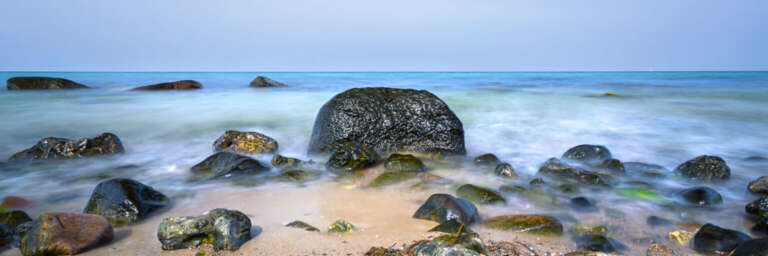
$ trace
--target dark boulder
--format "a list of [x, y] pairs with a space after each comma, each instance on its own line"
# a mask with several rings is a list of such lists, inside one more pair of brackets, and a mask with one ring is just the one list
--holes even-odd
[[135, 223], [146, 217], [152, 212], [168, 205], [170, 201], [165, 195], [155, 190], [151, 187], [131, 179], [115, 178], [99, 183], [93, 191], [91, 197], [84, 210], [84, 213], [97, 214], [105, 217], [111, 224], [116, 226]]
[[233, 176], [252, 175], [260, 174], [268, 172], [269, 168], [261, 164], [258, 160], [230, 152], [217, 152], [189, 169], [193, 174], [192, 180], [195, 181], [219, 178], [232, 178]]
[[338, 173], [349, 172], [367, 168], [373, 166], [378, 162], [379, 156], [372, 150], [366, 146], [358, 143], [345, 143], [337, 148], [331, 155], [325, 166], [330, 171]]
[[598, 209], [595, 202], [591, 199], [586, 197], [581, 196], [579, 197], [575, 197], [570, 199], [568, 204], [570, 208], [574, 210], [574, 211], [583, 212], [596, 212], [599, 210]]
[[562, 156], [562, 158], [576, 161], [589, 164], [595, 164], [600, 163], [606, 160], [611, 159], [612, 156], [610, 151], [604, 146], [600, 145], [579, 145], [574, 147], [567, 150]]
[[675, 173], [691, 179], [706, 182], [710, 182], [726, 180], [730, 177], [730, 169], [722, 158], [715, 156], [702, 155], [688, 161], [680, 165], [675, 169]]
[[703, 186], [686, 189], [680, 192], [679, 194], [684, 200], [686, 202], [696, 206], [710, 206], [722, 204], [723, 200], [722, 196], [715, 190], [711, 188]]
[[768, 176], [763, 176], [759, 178], [750, 182], [748, 186], [748, 190], [753, 194], [765, 196], [768, 196]]
[[470, 202], [463, 199], [459, 199], [447, 194], [434, 194], [427, 199], [427, 201], [414, 213], [413, 218], [430, 220], [442, 223], [452, 220], [456, 220], [461, 223], [468, 225], [472, 223], [478, 219], [478, 212], [476, 207]]
[[701, 227], [699, 230], [694, 236], [691, 243], [693, 249], [701, 253], [707, 253], [728, 252], [732, 250], [740, 244], [751, 239], [748, 235], [738, 231], [720, 228], [720, 227], [708, 223]]
[[446, 104], [436, 96], [425, 90], [382, 88], [353, 88], [335, 96], [321, 108], [316, 118], [309, 146], [309, 153], [327, 153], [348, 142], [354, 141], [371, 148], [381, 154], [399, 152], [465, 154], [464, 135], [462, 123]]
[[264, 76], [258, 76], [252, 80], [249, 86], [252, 87], [264, 88], [265, 87], [282, 87], [287, 86], [286, 84], [279, 82]]
[[476, 166], [485, 167], [494, 167], [502, 162], [493, 154], [489, 153], [478, 156], [476, 157], [475, 157], [473, 161]]
[[120, 139], [115, 135], [111, 133], [103, 133], [93, 138], [82, 138], [75, 140], [71, 140], [63, 138], [48, 137], [41, 140], [34, 146], [11, 156], [10, 161], [40, 160], [57, 159], [70, 159], [102, 155], [107, 155], [123, 153], [124, 149]]
[[38, 219], [34, 221], [30, 229], [21, 241], [20, 246], [20, 250], [23, 255], [73, 255], [109, 242], [113, 239], [114, 235], [113, 228], [105, 218], [99, 215], [87, 214], [57, 213], [46, 213], [41, 215]]
[[763, 238], [759, 239], [755, 239], [742, 243], [732, 251], [728, 256], [764, 256], [768, 255], [768, 238]]
[[256, 132], [245, 132], [231, 130], [227, 131], [212, 144], [215, 152], [223, 151], [227, 151], [244, 154], [275, 153], [278, 149], [278, 145], [277, 141], [263, 134]]
[[489, 189], [470, 184], [466, 184], [461, 186], [457, 190], [457, 195], [461, 198], [477, 203], [482, 204], [494, 204], [499, 203], [503, 204], [506, 203], [506, 199], [499, 193], [496, 191]]
[[74, 89], [89, 88], [82, 84], [66, 79], [61, 78], [43, 77], [14, 77], [7, 80], [7, 90], [28, 90], [51, 89]]
[[0, 224], [4, 225], [19, 239], [25, 236], [32, 225], [33, 220], [25, 212], [18, 210], [13, 210], [11, 211], [4, 211], [0, 212]]
[[408, 154], [391, 154], [385, 162], [384, 167], [389, 170], [395, 171], [410, 172], [421, 172], [426, 171], [426, 167], [422, 161], [412, 155]]
[[763, 217], [768, 217], [768, 196], [764, 196], [746, 205], [745, 209], [747, 213]]
[[202, 89], [202, 84], [196, 81], [192, 80], [180, 80], [180, 81], [161, 83], [143, 86], [131, 89], [134, 90], [187, 90]]
[[215, 209], [196, 217], [167, 217], [162, 220], [158, 227], [158, 231], [157, 236], [162, 245], [162, 250], [173, 250], [191, 248], [195, 248], [204, 244], [212, 245], [215, 250], [225, 250], [234, 251], [251, 238], [251, 221], [246, 215], [239, 211], [223, 209]]

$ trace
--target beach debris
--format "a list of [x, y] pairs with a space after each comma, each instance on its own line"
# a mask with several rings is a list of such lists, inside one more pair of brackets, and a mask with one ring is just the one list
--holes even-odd
[[137, 87], [131, 90], [191, 90], [202, 89], [202, 84], [196, 81], [192, 80], [180, 80], [178, 81], [161, 83], [143, 86]]
[[724, 160], [718, 156], [702, 155], [685, 162], [679, 165], [674, 171], [676, 173], [691, 180], [703, 182], [715, 182], [729, 179], [731, 173], [730, 169]]
[[160, 192], [151, 187], [131, 179], [120, 178], [116, 178], [101, 182], [95, 187], [87, 204], [83, 212], [93, 214], [104, 216], [114, 226], [118, 226], [135, 223], [147, 217], [151, 212], [170, 205], [170, 199]]
[[63, 138], [50, 137], [40, 140], [37, 144], [30, 148], [12, 155], [9, 161], [42, 160], [47, 160], [72, 159], [102, 155], [120, 154], [125, 151], [119, 138], [115, 135], [111, 133], [104, 133], [92, 138], [82, 138], [74, 140]]
[[23, 255], [73, 255], [112, 241], [114, 235], [113, 228], [104, 216], [89, 214], [55, 213], [43, 213], [31, 225], [27, 233], [20, 242], [20, 250]]
[[251, 238], [251, 221], [246, 215], [239, 211], [218, 208], [205, 213], [200, 216], [193, 217], [189, 216], [181, 217], [167, 217], [162, 220], [158, 227], [157, 237], [162, 244], [162, 250], [172, 250], [190, 248], [195, 248], [201, 245], [206, 244], [213, 245], [215, 251], [224, 250], [234, 251], [240, 248], [240, 246]]

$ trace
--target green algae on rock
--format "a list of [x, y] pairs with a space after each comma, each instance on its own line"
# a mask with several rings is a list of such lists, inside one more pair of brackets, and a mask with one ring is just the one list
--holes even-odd
[[466, 184], [461, 186], [457, 190], [457, 194], [459, 197], [476, 203], [485, 204], [506, 203], [506, 199], [497, 192], [490, 189], [480, 187], [475, 185], [470, 184]]
[[112, 225], [117, 226], [135, 223], [148, 216], [151, 212], [169, 205], [171, 200], [168, 197], [151, 187], [131, 179], [115, 178], [100, 183], [95, 187], [89, 200], [83, 212], [93, 214], [104, 216]]
[[387, 170], [406, 172], [421, 172], [426, 171], [426, 167], [422, 161], [418, 158], [412, 155], [408, 154], [391, 154], [386, 160], [384, 166]]
[[83, 138], [72, 140], [62, 138], [50, 137], [40, 140], [37, 144], [30, 148], [12, 155], [9, 161], [41, 160], [58, 159], [71, 159], [95, 156], [100, 155], [107, 155], [123, 153], [125, 151], [119, 138], [115, 135], [111, 133], [104, 133], [92, 138]]
[[54, 89], [78, 89], [89, 88], [82, 84], [66, 79], [62, 78], [46, 77], [13, 77], [7, 80], [7, 90], [31, 90]]
[[319, 232], [320, 230], [311, 225], [306, 223], [302, 221], [297, 221], [294, 221], [285, 225], [287, 227], [291, 227], [296, 228], [303, 229], [307, 231]]
[[325, 166], [330, 171], [338, 173], [346, 173], [367, 168], [375, 165], [378, 161], [379, 157], [374, 151], [359, 143], [345, 143], [336, 149], [331, 155]]
[[538, 173], [540, 175], [544, 175], [550, 177], [567, 181], [570, 181], [585, 185], [592, 185], [609, 186], [606, 176], [579, 168], [570, 166], [555, 158], [550, 158], [539, 168]]
[[753, 181], [751, 181], [748, 185], [748, 191], [755, 195], [768, 196], [768, 176], [763, 176]]
[[112, 241], [114, 235], [113, 228], [105, 218], [99, 215], [87, 214], [55, 213], [45, 213], [33, 222], [29, 230], [20, 242], [20, 250], [23, 255], [73, 255]]
[[271, 165], [281, 170], [285, 170], [296, 169], [302, 167], [303, 162], [299, 159], [290, 157], [286, 157], [278, 154], [275, 154], [270, 161]]
[[225, 250], [234, 251], [240, 248], [240, 246], [251, 238], [251, 221], [246, 215], [238, 211], [219, 208], [205, 213], [201, 216], [193, 217], [165, 217], [159, 225], [157, 236], [162, 245], [162, 250], [172, 250], [190, 248], [195, 248], [203, 244], [208, 244], [213, 246], [215, 250]]
[[540, 235], [561, 235], [563, 231], [563, 225], [556, 219], [552, 217], [543, 215], [507, 215], [505, 216], [500, 216], [484, 220], [482, 223], [483, 225], [493, 229], [517, 232], [523, 232]]
[[327, 232], [332, 234], [337, 233], [348, 233], [353, 232], [356, 230], [354, 226], [350, 223], [344, 220], [339, 219], [341, 220], [337, 220], [327, 227]]
[[618, 194], [623, 196], [655, 202], [666, 202], [668, 201], [655, 192], [646, 189], [628, 188], [619, 188], [615, 190]]
[[233, 176], [248, 175], [255, 175], [265, 173], [269, 171], [269, 168], [261, 164], [258, 160], [230, 152], [219, 152], [210, 156], [190, 169], [193, 175], [191, 178], [192, 181], [196, 181], [220, 178], [232, 178]]
[[227, 151], [244, 154], [250, 154], [273, 153], [278, 150], [278, 145], [277, 141], [263, 134], [256, 132], [245, 132], [232, 130], [228, 130], [216, 140], [213, 144], [214, 151], [218, 152], [221, 151]]

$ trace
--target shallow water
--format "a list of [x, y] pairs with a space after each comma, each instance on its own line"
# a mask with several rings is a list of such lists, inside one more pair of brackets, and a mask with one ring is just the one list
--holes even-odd
[[[229, 185], [215, 184], [191, 185], [184, 182], [189, 168], [211, 154], [213, 141], [228, 129], [258, 131], [276, 139], [282, 155], [308, 159], [306, 151], [315, 116], [320, 107], [335, 94], [349, 88], [375, 86], [427, 89], [443, 99], [463, 122], [468, 156], [491, 152], [513, 165], [524, 176], [515, 181], [505, 181], [469, 166], [447, 173], [458, 182], [468, 182], [495, 187], [509, 182], [525, 184], [546, 159], [559, 156], [570, 147], [585, 143], [606, 145], [616, 158], [626, 162], [637, 161], [662, 165], [668, 169], [668, 179], [652, 180], [636, 177], [655, 186], [670, 200], [675, 200], [674, 191], [695, 185], [673, 177], [671, 172], [678, 164], [701, 154], [719, 155], [726, 160], [732, 171], [732, 180], [712, 186], [725, 196], [725, 204], [716, 210], [676, 212], [665, 210], [656, 205], [602, 192], [582, 192], [598, 199], [598, 205], [624, 212], [637, 221], [616, 221], [628, 233], [618, 238], [630, 246], [633, 238], [665, 235], [667, 230], [643, 228], [646, 217], [653, 214], [676, 220], [711, 222], [731, 228], [747, 231], [750, 223], [743, 218], [743, 205], [754, 198], [744, 191], [749, 180], [768, 173], [768, 162], [744, 161], [747, 156], [768, 156], [768, 72], [718, 72], [470, 73], [381, 73], [0, 73], [0, 81], [15, 76], [37, 75], [63, 77], [94, 87], [87, 90], [57, 91], [0, 91], [0, 159], [5, 159], [49, 136], [70, 138], [91, 137], [103, 132], [112, 132], [120, 137], [127, 151], [124, 155], [31, 167], [19, 172], [8, 173], [0, 182], [0, 196], [17, 195], [47, 204], [66, 204], [86, 200], [92, 188], [101, 180], [112, 177], [130, 177], [151, 185], [195, 209], [204, 209], [207, 203], [189, 199]], [[491, 213], [539, 212], [570, 214], [583, 221], [611, 222], [602, 211], [595, 214], [580, 214], [561, 209], [547, 209], [512, 195], [507, 205], [480, 208]], [[140, 85], [193, 78], [203, 84], [204, 90], [177, 92], [136, 92], [127, 90]], [[287, 88], [255, 89], [246, 86], [255, 75], [265, 75], [291, 85]], [[259, 191], [285, 185], [268, 184], [260, 187], [240, 189]], [[321, 187], [335, 182], [327, 178], [314, 184]], [[33, 211], [41, 212], [58, 208], [38, 206]], [[450, 192], [452, 187], [444, 186], [430, 190]], [[609, 91], [616, 93], [619, 97], [599, 97]], [[271, 156], [256, 156], [267, 163]]]

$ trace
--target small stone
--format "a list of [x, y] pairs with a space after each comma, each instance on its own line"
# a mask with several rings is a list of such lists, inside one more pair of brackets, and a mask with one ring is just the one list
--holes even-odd
[[681, 197], [688, 203], [697, 206], [712, 206], [722, 204], [723, 200], [721, 195], [713, 189], [703, 186], [699, 186], [701, 187], [696, 187], [687, 189], [680, 192]]
[[300, 221], [294, 221], [285, 225], [287, 227], [291, 227], [296, 228], [303, 229], [307, 231], [313, 231], [319, 232], [319, 229], [316, 228], [304, 222]]
[[578, 236], [573, 239], [576, 241], [580, 249], [592, 251], [604, 252], [609, 253], [626, 250], [628, 248], [619, 242], [611, 238], [600, 235], [585, 235], [581, 236]]
[[668, 240], [672, 242], [679, 245], [684, 246], [688, 245], [690, 241], [694, 234], [695, 233], [683, 230], [673, 230], [668, 233]]
[[608, 159], [599, 164], [594, 167], [597, 172], [613, 175], [620, 176], [622, 176], [626, 174], [626, 172], [625, 168], [623, 164], [620, 160], [616, 159]]
[[606, 160], [611, 159], [611, 153], [605, 146], [599, 145], [578, 145], [566, 151], [562, 156], [562, 158], [590, 164], [600, 163]]
[[28, 207], [32, 205], [32, 202], [29, 201], [23, 198], [15, 196], [8, 196], [3, 199], [2, 203], [0, 203], [0, 206], [4, 207], [8, 209], [23, 209]]
[[252, 154], [273, 153], [278, 150], [278, 145], [277, 141], [263, 134], [256, 132], [246, 132], [231, 130], [227, 131], [212, 144], [215, 152], [223, 151], [227, 151], [244, 154]]
[[119, 138], [115, 135], [111, 133], [104, 133], [92, 138], [82, 138], [75, 140], [71, 140], [63, 138], [49, 137], [38, 141], [37, 144], [30, 148], [15, 154], [9, 159], [9, 162], [19, 161], [40, 160], [55, 160], [72, 159], [104, 155], [108, 155], [124, 153], [124, 148]]
[[748, 186], [748, 189], [752, 194], [764, 196], [768, 196], [768, 176], [763, 176], [759, 178], [750, 182]]
[[327, 232], [332, 234], [335, 233], [349, 233], [355, 231], [355, 227], [350, 223], [344, 220], [338, 220], [328, 226]]
[[314, 180], [320, 178], [321, 174], [318, 172], [313, 171], [297, 170], [288, 170], [280, 172], [277, 176], [274, 177], [275, 180], [283, 182], [296, 182], [300, 183], [309, 181]]
[[570, 208], [576, 211], [583, 212], [597, 212], [598, 210], [597, 206], [593, 200], [586, 197], [575, 197], [569, 200], [569, 204]]
[[12, 210], [10, 211], [0, 212], [0, 224], [2, 224], [9, 228], [11, 231], [19, 237], [23, 237], [26, 233], [31, 224], [32, 220], [28, 214], [20, 210]]
[[494, 154], [488, 153], [475, 157], [473, 161], [476, 166], [483, 167], [494, 167], [501, 163], [501, 162]]
[[512, 178], [517, 177], [517, 174], [514, 168], [508, 163], [502, 163], [498, 165], [497, 165], [495, 169], [496, 176], [497, 175], [501, 177], [510, 178]]
[[412, 155], [408, 154], [391, 154], [385, 162], [384, 167], [389, 170], [395, 171], [406, 172], [422, 172], [426, 171], [426, 167], [422, 161]]
[[112, 227], [104, 217], [98, 215], [88, 214], [54, 213], [46, 213], [41, 215], [38, 219], [34, 221], [26, 235], [22, 239], [20, 245], [20, 250], [23, 255], [73, 255], [112, 241], [114, 235]]
[[647, 251], [646, 255], [649, 256], [675, 256], [679, 255], [678, 253], [665, 245], [656, 243], [650, 245]]
[[466, 200], [453, 197], [452, 195], [446, 194], [432, 194], [426, 201], [414, 214], [412, 218], [431, 220], [440, 223], [446, 222], [455, 219], [459, 222], [468, 225], [474, 222], [478, 217], [478, 212], [476, 207], [470, 202]]
[[370, 183], [369, 187], [380, 187], [395, 184], [415, 177], [414, 173], [404, 172], [393, 172], [385, 172], [380, 175]]
[[278, 154], [275, 154], [271, 160], [271, 165], [281, 170], [287, 170], [299, 168], [301, 167], [302, 161], [296, 158], [286, 157], [283, 156]]

